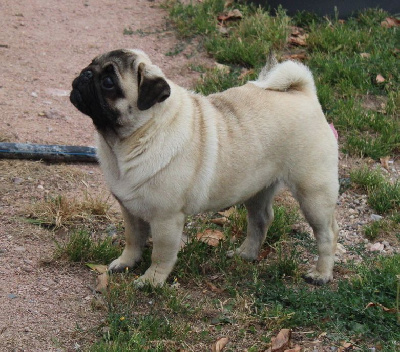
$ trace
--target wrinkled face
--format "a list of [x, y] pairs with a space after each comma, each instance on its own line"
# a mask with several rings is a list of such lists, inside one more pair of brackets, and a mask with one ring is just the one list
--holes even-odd
[[167, 99], [170, 95], [170, 88], [159, 68], [153, 65], [143, 52], [136, 50], [115, 50], [99, 56], [94, 59], [91, 64], [82, 70], [79, 76], [74, 79], [70, 96], [70, 100], [75, 107], [83, 113], [91, 117], [95, 126], [99, 131], [116, 130], [121, 127], [128, 118], [132, 119], [135, 112], [147, 110]]

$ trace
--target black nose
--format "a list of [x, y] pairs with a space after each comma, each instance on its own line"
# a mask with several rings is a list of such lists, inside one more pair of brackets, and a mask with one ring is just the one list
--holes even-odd
[[78, 77], [77, 76], [74, 80], [72, 85], [74, 89], [78, 89], [77, 88], [87, 84], [92, 78], [93, 77], [93, 73], [91, 70], [87, 70], [82, 72], [81, 73]]
[[88, 71], [84, 71], [82, 74], [82, 78], [89, 79], [91, 79], [93, 76], [93, 72], [90, 70], [86, 70]]

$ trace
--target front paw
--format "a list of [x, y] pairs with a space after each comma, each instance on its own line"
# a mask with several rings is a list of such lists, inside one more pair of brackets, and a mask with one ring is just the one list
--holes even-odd
[[125, 272], [132, 268], [134, 265], [134, 263], [127, 261], [125, 261], [120, 257], [118, 258], [109, 264], [108, 269], [109, 272], [112, 273]]

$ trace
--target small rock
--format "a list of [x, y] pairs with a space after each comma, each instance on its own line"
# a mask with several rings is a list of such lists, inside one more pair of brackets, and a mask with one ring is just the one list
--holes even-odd
[[375, 214], [371, 214], [371, 219], [374, 221], [378, 221], [382, 219], [383, 217], [379, 215]]
[[371, 251], [383, 251], [384, 247], [384, 245], [382, 243], [378, 242], [374, 243], [369, 249]]
[[26, 251], [26, 248], [22, 246], [17, 246], [16, 248], [15, 246], [15, 251], [22, 252]]
[[19, 184], [23, 182], [23, 179], [18, 177], [14, 177], [16, 178], [12, 178], [14, 179], [12, 180], [15, 184]]
[[346, 248], [340, 243], [337, 243], [336, 251], [336, 255], [340, 256], [347, 252]]
[[14, 299], [18, 297], [17, 295], [13, 294], [9, 294], [6, 296], [10, 299]]
[[39, 189], [43, 190], [44, 189], [43, 185], [39, 184], [37, 187], [37, 189]]
[[35, 92], [33, 92], [32, 91], [31, 96], [37, 98], [38, 96], [39, 95]]

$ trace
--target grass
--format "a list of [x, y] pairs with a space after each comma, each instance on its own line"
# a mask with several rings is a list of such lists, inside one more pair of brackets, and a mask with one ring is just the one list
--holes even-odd
[[28, 210], [30, 222], [52, 228], [60, 228], [66, 226], [75, 226], [82, 225], [83, 222], [88, 226], [93, 223], [95, 227], [101, 222], [110, 221], [110, 211], [111, 205], [108, 200], [98, 196], [93, 196], [86, 192], [83, 200], [75, 198], [71, 198], [64, 195], [50, 196], [43, 200], [37, 202], [30, 206]]
[[400, 181], [398, 180], [391, 182], [384, 177], [379, 169], [371, 170], [365, 167], [364, 168], [353, 170], [350, 175], [353, 182], [367, 192], [369, 205], [380, 214], [383, 214], [391, 212], [400, 212]]
[[65, 259], [73, 262], [88, 263], [96, 263], [109, 264], [114, 259], [120, 255], [122, 251], [120, 246], [113, 244], [113, 239], [109, 236], [105, 238], [97, 238], [89, 233], [85, 230], [76, 230], [71, 233], [64, 242], [56, 241], [57, 248], [56, 253], [56, 257]]

